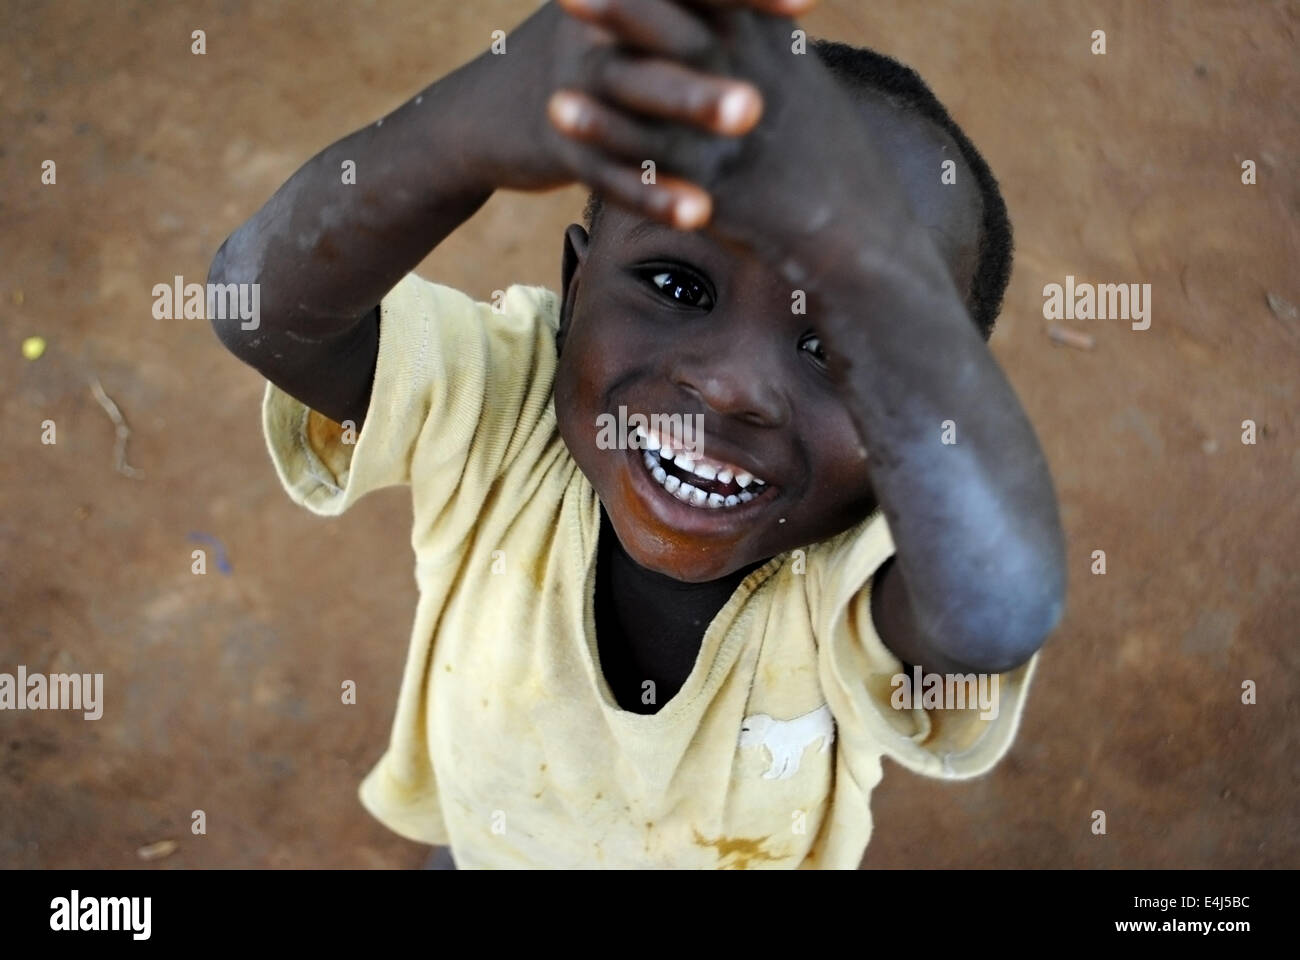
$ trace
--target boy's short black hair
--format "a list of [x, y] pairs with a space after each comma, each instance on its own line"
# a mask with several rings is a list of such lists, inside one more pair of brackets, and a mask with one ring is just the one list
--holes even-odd
[[[834, 76], [848, 87], [880, 92], [897, 108], [913, 111], [934, 123], [952, 137], [976, 180], [982, 202], [982, 213], [976, 271], [966, 298], [972, 317], [985, 339], [990, 336], [1010, 278], [1013, 244], [1012, 230], [1005, 203], [996, 180], [984, 159], [917, 72], [894, 59], [873, 50], [822, 39], [813, 41], [813, 48]], [[593, 231], [601, 209], [601, 198], [594, 192], [588, 196], [583, 216], [588, 231]]]

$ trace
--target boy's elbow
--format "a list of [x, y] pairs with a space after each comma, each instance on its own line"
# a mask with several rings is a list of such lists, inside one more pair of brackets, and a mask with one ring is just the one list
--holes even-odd
[[1024, 665], [1043, 645], [1063, 619], [1066, 597], [1066, 581], [1064, 559], [1053, 556], [1050, 561], [1040, 556], [1005, 571], [999, 589], [984, 592], [979, 611], [962, 619], [967, 629], [958, 631], [957, 644], [950, 650], [953, 657], [974, 672], [1002, 673]]
[[991, 674], [1004, 673], [1022, 666], [1041, 648], [1059, 623], [1065, 607], [1062, 598], [1054, 604], [1021, 605], [999, 618], [999, 625], [994, 629], [972, 631], [963, 635], [957, 643], [949, 643], [945, 652], [951, 663], [959, 664], [958, 673], [970, 672]]
[[[207, 290], [223, 289], [230, 284], [250, 284], [256, 282], [256, 277], [250, 275], [247, 267], [241, 265], [232, 254], [232, 243], [236, 235], [232, 234], [215, 253], [209, 267], [207, 278]], [[211, 312], [208, 318], [215, 335], [230, 352], [242, 358], [248, 346], [247, 329], [242, 326], [242, 321], [236, 311], [221, 311]]]
[[1021, 603], [1009, 616], [1007, 626], [986, 642], [990, 661], [984, 672], [1004, 672], [1015, 669], [1027, 662], [1045, 643], [1062, 619], [1065, 605], [1064, 591], [1060, 591], [1027, 603]]
[[1004, 589], [1000, 591], [1003, 623], [988, 639], [1003, 670], [1016, 668], [1029, 660], [1043, 645], [1060, 624], [1065, 610], [1067, 587], [1067, 561], [1063, 530], [1058, 523], [1043, 524], [1036, 536], [1028, 537], [1005, 568]]

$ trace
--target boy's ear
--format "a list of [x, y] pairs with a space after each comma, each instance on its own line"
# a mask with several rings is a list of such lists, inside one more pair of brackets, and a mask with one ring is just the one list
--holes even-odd
[[562, 263], [562, 303], [560, 317], [560, 327], [557, 337], [557, 354], [562, 348], [563, 340], [568, 327], [573, 305], [579, 284], [577, 277], [588, 253], [590, 238], [587, 232], [581, 225], [572, 224], [565, 230]]

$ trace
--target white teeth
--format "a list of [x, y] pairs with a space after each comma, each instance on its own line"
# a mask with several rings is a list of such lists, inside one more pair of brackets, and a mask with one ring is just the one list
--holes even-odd
[[659, 450], [661, 445], [658, 437], [650, 435], [640, 427], [636, 427], [636, 433], [642, 442], [642, 448], [652, 451]]
[[661, 458], [667, 461], [672, 461], [674, 458], [674, 451], [669, 447], [665, 445], [659, 451]]
[[743, 489], [749, 486], [749, 485], [754, 479], [754, 477], [746, 472], [741, 472], [735, 476], [735, 482]]
[[[742, 490], [738, 496], [707, 492], [667, 471], [661, 464], [660, 457], [644, 449], [642, 458], [648, 473], [670, 494], [684, 503], [697, 508], [717, 509], [735, 507], [754, 499], [757, 493]], [[718, 480], [724, 483], [732, 481], [733, 476], [729, 470], [700, 464], [694, 468], [694, 473], [703, 480]], [[752, 483], [761, 488], [763, 481], [743, 473], [734, 478], [742, 486]], [[681, 450], [677, 464], [678, 468], [691, 469], [688, 459]]]

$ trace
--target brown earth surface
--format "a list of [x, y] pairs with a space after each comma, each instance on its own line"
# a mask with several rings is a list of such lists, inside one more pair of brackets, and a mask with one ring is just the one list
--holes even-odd
[[[139, 867], [139, 847], [167, 839], [179, 846], [156, 867], [416, 867], [427, 851], [390, 833], [360, 808], [355, 787], [386, 744], [415, 600], [404, 493], [388, 490], [332, 522], [295, 508], [280, 489], [259, 434], [260, 378], [225, 353], [203, 320], [154, 320], [151, 288], [178, 275], [201, 282], [215, 248], [309, 156], [471, 57], [537, 6], [529, 0], [150, 4], [10, 1], [0, 6], [0, 232], [0, 670], [103, 672], [107, 707], [98, 722], [68, 713], [0, 713], [0, 867]], [[943, 785], [886, 765], [866, 867], [1300, 867], [1298, 633], [1300, 618], [1300, 445], [1296, 444], [1300, 355], [1297, 3], [828, 2], [805, 22], [811, 34], [878, 47], [917, 67], [986, 155], [1006, 193], [1019, 240], [1015, 271], [993, 346], [1038, 430], [1056, 481], [1071, 550], [1069, 612], [1044, 653], [1017, 743], [997, 771], [976, 781]], [[499, 194], [420, 269], [483, 300], [514, 281], [558, 286], [561, 229], [581, 212], [581, 189], [543, 195]], [[1065, 279], [1152, 284], [1151, 329], [1101, 319], [1067, 324], [1096, 338], [1090, 351], [1053, 343], [1045, 331], [1042, 287]], [[88, 386], [96, 376], [129, 423], [131, 479], [114, 470], [114, 426]], [[22, 340], [39, 335], [49, 344], [39, 360], [23, 359]], [[360, 690], [356, 706], [340, 705], [340, 683], [351, 678]], [[208, 575], [191, 574], [191, 550], [209, 549]], [[192, 30], [206, 30], [207, 54], [190, 54]], [[190, 834], [193, 810], [206, 811], [207, 835]], [[44, 160], [57, 162], [57, 184], [40, 184]], [[1106, 55], [1090, 53], [1094, 29], [1106, 30]], [[1106, 811], [1107, 835], [1092, 834], [1092, 811]], [[42, 421], [56, 422], [57, 444], [41, 444]], [[1242, 184], [1242, 161], [1255, 161], [1258, 184]], [[1257, 704], [1241, 704], [1244, 680], [1257, 684]], [[1106, 575], [1089, 572], [1097, 549], [1106, 551]], [[1254, 446], [1241, 442], [1246, 419], [1258, 427]], [[230, 571], [221, 572], [211, 540], [222, 544]]]

